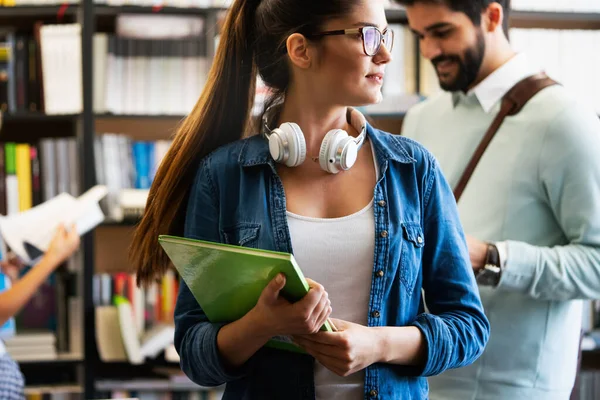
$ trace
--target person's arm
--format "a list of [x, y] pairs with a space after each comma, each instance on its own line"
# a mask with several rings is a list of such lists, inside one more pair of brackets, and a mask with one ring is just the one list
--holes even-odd
[[426, 348], [425, 353], [425, 362], [420, 369], [408, 369], [406, 373], [424, 376], [437, 375], [448, 369], [461, 367], [471, 364], [481, 355], [489, 338], [490, 326], [484, 312], [471, 266], [466, 242], [453, 193], [442, 173], [436, 160], [431, 157], [430, 162], [429, 182], [424, 202], [424, 227], [425, 243], [422, 264], [425, 301], [429, 312], [419, 315], [413, 325], [419, 328], [423, 334]]
[[12, 287], [6, 291], [0, 293], [0, 326], [8, 320], [18, 313], [21, 309], [30, 299], [52, 272], [68, 258], [77, 248], [79, 244], [79, 237], [73, 225], [68, 233], [63, 226], [60, 226], [48, 250], [40, 262], [36, 265], [22, 278], [14, 283]]
[[470, 263], [465, 240], [453, 195], [434, 159], [430, 158], [430, 170], [424, 203], [424, 226], [425, 244], [422, 263], [425, 298], [430, 313], [421, 313], [409, 327], [367, 327], [333, 319], [341, 332], [321, 332], [315, 335], [294, 337], [296, 341], [327, 368], [339, 375], [346, 376], [378, 362], [394, 364], [398, 374], [404, 376], [430, 376], [439, 374], [448, 369], [465, 366], [476, 360], [482, 353], [489, 337], [490, 325], [484, 313]]
[[[310, 291], [300, 302], [290, 304], [278, 294], [285, 284], [285, 278], [280, 281], [275, 278], [264, 290], [256, 306], [247, 314], [239, 320], [229, 324], [219, 323], [211, 323], [186, 284], [182, 280], [175, 309], [175, 346], [180, 356], [181, 369], [193, 381], [204, 386], [217, 386], [244, 376], [249, 368], [248, 361], [271, 337], [299, 333], [315, 333], [321, 327], [331, 312], [330, 302], [324, 288], [317, 283], [309, 280]], [[185, 227], [185, 236], [191, 238], [219, 242], [219, 195], [213, 183], [210, 168], [210, 158], [203, 160], [189, 199]]]
[[372, 364], [380, 362], [422, 370], [425, 360], [427, 349], [424, 336], [420, 329], [414, 326], [400, 327], [368, 327], [350, 322], [331, 318], [338, 328], [338, 332], [321, 332], [311, 335], [294, 336], [294, 341], [302, 347], [328, 369], [340, 376], [348, 376], [366, 368]]
[[498, 288], [522, 293], [541, 300], [561, 301], [575, 299], [600, 299], [600, 122], [596, 115], [572, 107], [557, 116], [549, 125], [539, 160], [540, 187], [548, 206], [563, 231], [565, 245], [552, 247], [537, 246], [521, 241], [506, 240], [506, 262]]

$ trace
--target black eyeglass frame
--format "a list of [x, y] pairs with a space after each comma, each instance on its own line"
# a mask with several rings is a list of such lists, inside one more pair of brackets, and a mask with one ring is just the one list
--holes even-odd
[[[360, 33], [363, 44], [363, 50], [366, 55], [372, 57], [379, 53], [382, 43], [386, 46], [386, 49], [390, 52], [392, 51], [394, 42], [394, 30], [388, 27], [382, 33], [377, 27], [373, 26], [367, 26], [363, 27], [350, 29], [338, 30], [327, 31], [309, 35], [306, 37], [313, 38], [318, 38], [327, 36], [348, 35], [356, 35]], [[373, 54], [369, 54], [366, 48], [364, 29], [372, 29], [378, 32], [379, 36], [379, 42]], [[388, 47], [388, 44], [384, 42], [384, 37], [389, 31], [391, 34], [391, 42]]]

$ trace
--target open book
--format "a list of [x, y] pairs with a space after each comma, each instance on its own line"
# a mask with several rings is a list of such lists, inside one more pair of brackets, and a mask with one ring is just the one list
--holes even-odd
[[107, 188], [103, 186], [95, 186], [77, 198], [65, 193], [59, 195], [29, 210], [10, 216], [0, 216], [0, 233], [6, 244], [25, 264], [34, 265], [47, 249], [54, 235], [59, 224], [69, 225], [75, 222], [79, 235], [86, 233], [104, 221], [104, 215], [99, 205], [99, 201], [108, 193]]
[[[211, 322], [232, 322], [241, 318], [255, 306], [264, 288], [277, 274], [282, 273], [286, 276], [286, 284], [281, 293], [289, 302], [298, 301], [308, 293], [309, 285], [292, 254], [235, 246], [171, 236], [161, 235], [158, 240], [182, 278]], [[302, 351], [292, 343], [290, 338], [276, 337], [269, 342], [269, 346], [292, 351]], [[320, 330], [334, 331], [335, 327], [328, 320]]]

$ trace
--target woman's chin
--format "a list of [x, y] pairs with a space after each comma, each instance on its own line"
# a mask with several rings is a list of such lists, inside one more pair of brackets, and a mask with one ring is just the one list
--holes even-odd
[[357, 107], [363, 107], [371, 105], [377, 104], [383, 101], [383, 96], [380, 90], [376, 91], [368, 91], [370, 92], [365, 91], [360, 94], [350, 101], [347, 102], [347, 105]]

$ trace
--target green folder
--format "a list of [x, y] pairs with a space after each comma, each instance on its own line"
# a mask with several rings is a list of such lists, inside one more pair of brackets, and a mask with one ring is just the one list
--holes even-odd
[[[161, 235], [158, 240], [186, 284], [210, 321], [214, 323], [232, 322], [241, 318], [255, 306], [264, 288], [277, 274], [282, 273], [286, 276], [286, 284], [281, 293], [289, 302], [299, 301], [309, 290], [309, 286], [292, 254], [243, 247], [165, 235]], [[291, 351], [305, 352], [285, 337], [277, 337], [268, 342], [268, 346]], [[332, 327], [328, 320], [320, 330], [333, 332]]]

